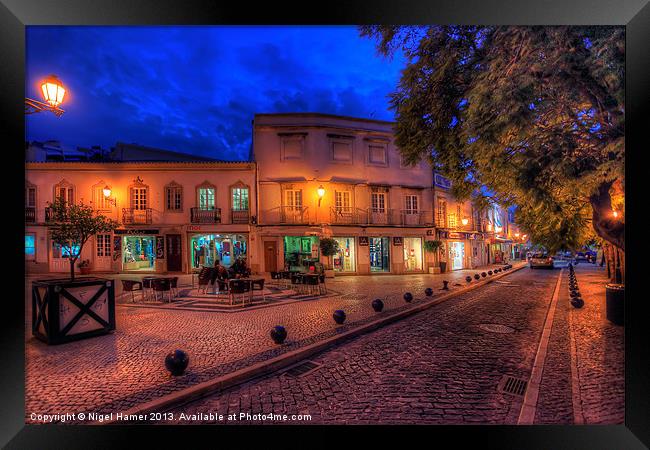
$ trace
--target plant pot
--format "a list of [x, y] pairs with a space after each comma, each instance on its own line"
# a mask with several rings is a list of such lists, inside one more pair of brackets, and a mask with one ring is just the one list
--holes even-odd
[[447, 264], [446, 261], [440, 261], [439, 266], [440, 264], [440, 273], [444, 273], [446, 272], [446, 268]]
[[436, 266], [430, 266], [429, 269], [429, 273], [432, 274], [437, 274], [441, 273], [441, 271], [440, 267]]
[[85, 267], [81, 267], [79, 268], [81, 276], [82, 275], [86, 275], [90, 274], [91, 269], [89, 269], [91, 268], [87, 266]]
[[624, 325], [624, 285], [620, 284], [606, 284], [606, 318], [615, 325]]
[[[100, 335], [106, 334], [115, 329], [115, 293], [113, 280], [93, 277], [74, 280], [67, 279], [36, 280], [32, 284], [32, 335], [48, 344], [58, 344]], [[81, 310], [83, 314], [78, 315]]]

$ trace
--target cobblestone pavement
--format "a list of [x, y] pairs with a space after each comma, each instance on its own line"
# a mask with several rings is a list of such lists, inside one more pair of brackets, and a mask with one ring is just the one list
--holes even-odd
[[[563, 277], [555, 318], [542, 380], [535, 424], [620, 424], [624, 423], [624, 328], [609, 323], [605, 316], [605, 285], [607, 281], [605, 269], [588, 263], [581, 263], [574, 267], [579, 288], [586, 305], [577, 310], [571, 306], [568, 291], [568, 269]], [[571, 364], [577, 373], [572, 375]]]
[[[386, 306], [383, 315], [424, 302], [424, 287], [433, 287], [436, 296], [441, 294], [442, 279], [449, 280], [450, 290], [458, 289], [457, 284], [465, 285], [464, 276], [475, 274], [478, 270], [465, 270], [438, 275], [391, 275], [340, 277], [328, 282], [328, 287], [342, 295], [321, 299], [283, 304], [267, 308], [234, 313], [228, 312], [179, 311], [157, 308], [135, 308], [120, 306], [116, 308], [117, 330], [112, 334], [50, 347], [31, 336], [31, 297], [26, 299], [26, 421], [32, 413], [88, 412], [107, 413], [124, 410], [175, 391], [248, 366], [320, 340], [378, 317], [369, 304], [372, 298], [382, 298]], [[186, 350], [190, 357], [190, 364], [184, 376], [171, 378], [164, 368], [164, 355], [177, 348]], [[287, 344], [277, 347], [269, 338], [269, 330], [280, 323], [288, 329]], [[348, 319], [343, 327], [336, 327], [331, 316], [335, 309], [345, 309]], [[401, 299], [404, 291], [411, 291], [416, 298], [410, 306]], [[26, 278], [26, 292], [30, 292], [30, 281], [41, 276]]]
[[[301, 377], [294, 377], [281, 371], [173, 409], [174, 419], [163, 423], [282, 423], [297, 424], [306, 422], [274, 420], [260, 421], [246, 417], [238, 421], [205, 420], [201, 417], [182, 418], [181, 414], [220, 414], [224, 416], [246, 414], [311, 415], [309, 423], [370, 424], [469, 424], [513, 424], [517, 422], [523, 397], [499, 392], [497, 388], [505, 375], [527, 379], [531, 371], [545, 318], [559, 271], [531, 271], [524, 269], [479, 289], [464, 294], [400, 321], [332, 348], [312, 358], [321, 367]], [[488, 331], [481, 324], [501, 325]]]

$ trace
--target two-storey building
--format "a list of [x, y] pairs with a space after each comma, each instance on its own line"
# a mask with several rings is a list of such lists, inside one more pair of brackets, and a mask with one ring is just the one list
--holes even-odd
[[426, 272], [433, 261], [432, 256], [423, 252], [423, 242], [427, 239], [434, 240], [432, 206], [432, 171], [426, 161], [412, 166], [404, 164], [394, 143], [392, 122], [310, 113], [296, 114], [256, 114], [253, 125], [253, 149], [258, 171], [259, 218], [257, 228], [257, 253], [263, 254], [258, 271], [275, 271], [285, 267], [303, 269], [320, 260], [319, 239], [331, 236], [339, 242], [340, 252], [331, 260], [334, 270], [340, 274], [416, 273]]
[[254, 256], [249, 248], [251, 243], [251, 224], [255, 219], [255, 165], [249, 162], [199, 161], [149, 161], [64, 162], [26, 162], [26, 200], [26, 262], [28, 271], [66, 272], [70, 269], [63, 250], [50, 240], [47, 224], [51, 219], [48, 203], [59, 197], [69, 202], [90, 204], [98, 212], [119, 222], [120, 226], [113, 232], [94, 236], [84, 247], [81, 259], [89, 259], [93, 271], [134, 272], [187, 272], [202, 264], [211, 265], [217, 259], [228, 267], [237, 258], [246, 258], [248, 265]]

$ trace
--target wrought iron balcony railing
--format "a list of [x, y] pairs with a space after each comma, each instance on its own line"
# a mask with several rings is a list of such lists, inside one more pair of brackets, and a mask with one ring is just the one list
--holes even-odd
[[351, 207], [330, 207], [330, 220], [332, 224], [368, 224], [368, 214], [367, 210]]
[[431, 211], [400, 210], [399, 221], [400, 219], [400, 225], [405, 226], [420, 226], [431, 225], [433, 222]]
[[236, 224], [248, 224], [250, 221], [250, 211], [248, 210], [231, 210], [231, 223]]
[[262, 211], [261, 219], [261, 223], [268, 224], [308, 224], [309, 220], [308, 207], [304, 206], [281, 206]]
[[122, 220], [123, 224], [152, 224], [152, 209], [150, 208], [141, 209], [129, 208], [122, 208]]
[[36, 221], [36, 208], [34, 207], [26, 207], [25, 210], [25, 222], [28, 223], [35, 223]]
[[207, 209], [202, 209], [194, 207], [195, 208], [191, 208], [191, 223], [196, 224], [210, 224], [221, 223], [221, 208]]

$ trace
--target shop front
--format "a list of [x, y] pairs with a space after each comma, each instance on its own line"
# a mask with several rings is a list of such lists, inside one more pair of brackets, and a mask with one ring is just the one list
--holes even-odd
[[320, 253], [319, 244], [319, 238], [316, 236], [284, 236], [283, 240], [284, 246], [284, 256], [285, 268], [292, 271], [299, 271], [306, 272], [310, 271], [310, 267], [313, 267], [315, 263], [319, 262]]
[[368, 246], [369, 246], [370, 266], [370, 272], [375, 273], [390, 272], [390, 239], [387, 237], [369, 237]]
[[123, 270], [128, 271], [150, 271], [155, 270], [156, 250], [156, 236], [139, 235], [133, 236], [123, 236], [122, 243], [123, 266]]
[[221, 265], [229, 267], [238, 259], [242, 258], [247, 261], [248, 251], [248, 234], [194, 233], [189, 235], [189, 241], [190, 249], [188, 254], [191, 268], [199, 268], [203, 266], [213, 267], [218, 260]]
[[354, 273], [356, 270], [356, 265], [355, 238], [353, 237], [333, 237], [339, 243], [339, 252], [332, 257], [332, 262], [335, 272], [346, 273]]
[[450, 270], [459, 270], [464, 268], [465, 254], [465, 243], [460, 241], [448, 241], [449, 257], [449, 262]]

